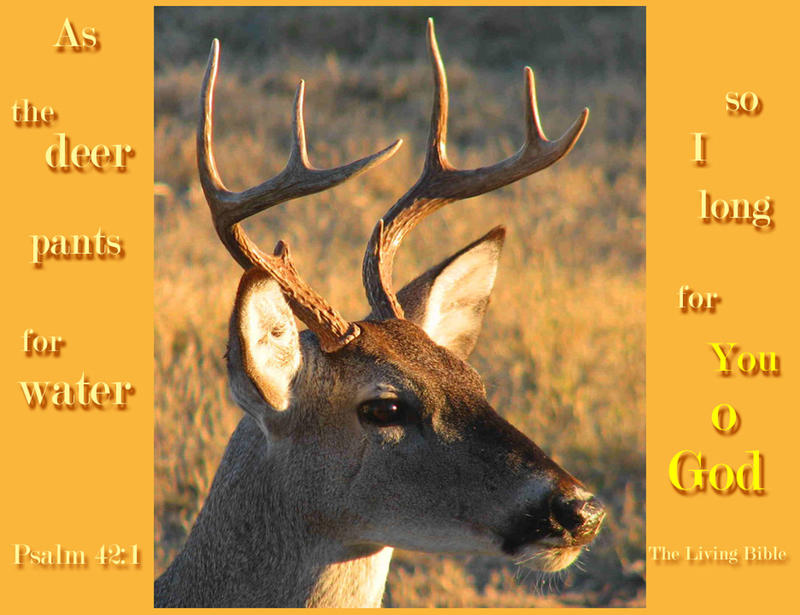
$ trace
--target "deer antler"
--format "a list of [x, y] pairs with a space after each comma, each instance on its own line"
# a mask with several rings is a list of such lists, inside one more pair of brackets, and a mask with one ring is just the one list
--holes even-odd
[[428, 19], [427, 40], [434, 71], [435, 92], [432, 117], [425, 163], [417, 183], [391, 207], [375, 227], [368, 244], [363, 263], [363, 280], [369, 302], [378, 319], [403, 318], [403, 311], [392, 289], [392, 271], [395, 254], [405, 235], [417, 225], [421, 219], [448, 203], [486, 193], [511, 183], [551, 165], [567, 154], [579, 138], [588, 118], [587, 108], [562, 137], [554, 141], [547, 140], [541, 127], [536, 100], [533, 72], [529, 67], [525, 68], [526, 90], [526, 139], [522, 147], [516, 154], [491, 166], [467, 170], [456, 169], [449, 163], [446, 153], [446, 139], [448, 104], [447, 82], [444, 67], [435, 37], [433, 19]]
[[218, 72], [219, 42], [214, 39], [203, 82], [201, 96], [201, 117], [197, 133], [197, 156], [200, 179], [218, 236], [235, 260], [244, 268], [257, 267], [267, 272], [278, 283], [294, 314], [316, 334], [324, 352], [334, 352], [356, 337], [360, 331], [356, 324], [347, 321], [299, 276], [291, 260], [287, 243], [279, 241], [272, 256], [262, 252], [248, 237], [239, 222], [277, 204], [328, 189], [381, 163], [393, 155], [401, 145], [401, 139], [380, 152], [339, 167], [323, 170], [312, 167], [308, 159], [303, 115], [304, 83], [300, 82], [295, 95], [293, 125], [294, 137], [288, 163], [279, 174], [259, 185], [240, 192], [231, 192], [226, 189], [217, 170], [213, 153], [213, 95]]

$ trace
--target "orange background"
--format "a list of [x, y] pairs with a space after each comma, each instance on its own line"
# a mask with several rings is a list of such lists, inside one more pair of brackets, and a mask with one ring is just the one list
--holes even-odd
[[[2, 250], [8, 292], [2, 328], [2, 461], [5, 489], [1, 546], [4, 602], [8, 612], [142, 612], [152, 609], [153, 430], [152, 299], [153, 64], [152, 3], [119, 5], [75, 0], [70, 2], [16, 3], [6, 10], [5, 121], [1, 123], [6, 229]], [[653, 613], [721, 609], [731, 613], [782, 606], [797, 575], [796, 480], [793, 476], [798, 383], [793, 366], [800, 328], [794, 322], [799, 231], [792, 108], [797, 99], [795, 16], [782, 3], [765, 1], [740, 8], [721, 2], [668, 2], [647, 2], [648, 103], [647, 228], [648, 272], [647, 424], [648, 430], [648, 545], [714, 547], [773, 544], [789, 552], [788, 563], [757, 565], [704, 565], [648, 563], [647, 609]], [[700, 450], [711, 462], [744, 463], [746, 450], [760, 449], [765, 457], [766, 496], [678, 495], [667, 482], [668, 460], [680, 449]], [[30, 411], [21, 399], [18, 380], [77, 380], [84, 370], [92, 381], [130, 380], [137, 388], [127, 410]], [[92, 562], [86, 569], [18, 569], [12, 564], [14, 542], [82, 548], [90, 559], [102, 543], [139, 544], [143, 564], [137, 568], [105, 569]], [[124, 237], [126, 257], [65, 266], [51, 262], [36, 271], [30, 264], [30, 234], [94, 233], [98, 229]], [[126, 171], [52, 173], [44, 164], [43, 152], [64, 131], [76, 143], [129, 143], [137, 150]], [[757, 233], [751, 224], [703, 225], [698, 220], [698, 190], [705, 187], [716, 198], [773, 198], [775, 229]], [[743, 350], [778, 352], [782, 369], [780, 377], [719, 377], [709, 342], [737, 342]], [[100, 34], [101, 50], [77, 54], [52, 48], [66, 17], [77, 27], [95, 26]], [[25, 97], [38, 106], [53, 105], [59, 117], [50, 127], [17, 127], [10, 120], [10, 105]], [[676, 305], [680, 285], [719, 293], [723, 299], [716, 314], [681, 314]], [[26, 328], [67, 341], [60, 357], [25, 357], [20, 336]], [[764, 105], [761, 115], [733, 117], [725, 113], [724, 95], [728, 91], [756, 91]], [[743, 423], [737, 434], [723, 438], [711, 428], [710, 410], [722, 401], [735, 405]], [[709, 164], [700, 169], [691, 163], [693, 130], [708, 133]]]

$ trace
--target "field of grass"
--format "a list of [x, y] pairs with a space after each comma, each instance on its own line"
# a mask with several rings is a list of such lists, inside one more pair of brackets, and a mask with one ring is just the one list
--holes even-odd
[[369, 312], [359, 278], [363, 250], [375, 221], [416, 179], [422, 164], [433, 90], [424, 36], [426, 18], [433, 15], [450, 85], [451, 115], [448, 152], [456, 166], [488, 165], [512, 153], [522, 141], [522, 67], [528, 63], [536, 72], [540, 113], [549, 137], [559, 136], [586, 105], [592, 110], [588, 126], [575, 150], [556, 166], [494, 193], [445, 207], [414, 230], [399, 251], [395, 279], [398, 286], [498, 224], [507, 226], [508, 235], [493, 296], [478, 346], [470, 361], [484, 379], [491, 404], [601, 498], [610, 512], [595, 545], [565, 574], [542, 578], [498, 559], [397, 552], [389, 572], [386, 606], [641, 606], [644, 602], [645, 508], [645, 351], [644, 240], [645, 198], [644, 9], [157, 9], [155, 15], [156, 261], [155, 280], [156, 490], [155, 495], [156, 571], [159, 575], [179, 550], [206, 495], [224, 447], [242, 413], [227, 397], [224, 363], [228, 318], [241, 271], [216, 238], [197, 178], [194, 156], [199, 88], [211, 39], [218, 36], [222, 46], [221, 78], [217, 88], [216, 155], [221, 174], [232, 190], [252, 186], [282, 169], [288, 150], [292, 97], [299, 78], [306, 79], [306, 120], [312, 164], [325, 167], [367, 155], [401, 136], [406, 143], [391, 161], [333, 190], [277, 207], [246, 224], [251, 235], [268, 251], [279, 237], [289, 240], [299, 272], [346, 317], [355, 320]]

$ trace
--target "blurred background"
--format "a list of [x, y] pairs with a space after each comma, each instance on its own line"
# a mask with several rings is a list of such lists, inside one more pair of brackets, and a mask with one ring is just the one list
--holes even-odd
[[434, 17], [450, 88], [449, 157], [460, 168], [492, 164], [517, 150], [523, 135], [523, 66], [534, 68], [542, 124], [551, 138], [559, 136], [587, 105], [591, 111], [588, 126], [575, 149], [554, 167], [493, 193], [444, 207], [411, 233], [399, 251], [395, 271], [396, 287], [501, 223], [509, 230], [494, 293], [478, 346], [470, 361], [483, 377], [492, 405], [607, 503], [609, 514], [596, 543], [567, 572], [541, 576], [501, 559], [395, 552], [384, 605], [415, 607], [643, 606], [645, 579], [645, 299], [645, 13], [643, 8], [155, 8], [155, 452], [155, 565], [159, 575], [178, 552], [206, 496], [225, 445], [242, 413], [227, 397], [224, 361], [228, 319], [241, 271], [216, 238], [197, 178], [194, 141], [202, 76], [212, 37], [220, 38], [222, 53], [216, 100], [216, 159], [228, 188], [241, 191], [281, 171], [289, 151], [292, 100], [298, 80], [306, 79], [306, 123], [312, 164], [325, 168], [368, 155], [401, 136], [406, 143], [389, 162], [332, 190], [277, 207], [247, 223], [248, 233], [269, 251], [279, 237], [289, 241], [300, 274], [350, 320], [369, 312], [360, 280], [362, 254], [375, 221], [417, 180], [423, 162], [432, 96], [432, 77], [425, 44], [426, 17]]

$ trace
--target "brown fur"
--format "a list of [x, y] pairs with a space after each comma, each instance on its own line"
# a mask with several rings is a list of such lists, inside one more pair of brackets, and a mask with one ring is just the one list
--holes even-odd
[[[324, 353], [312, 332], [297, 335], [293, 318], [273, 281], [265, 274], [250, 271], [243, 276], [232, 318], [228, 361], [232, 392], [248, 415], [234, 432], [209, 494], [182, 553], [156, 582], [156, 606], [380, 606], [392, 548], [531, 557], [544, 570], [567, 565], [598, 530], [603, 512], [582, 486], [490, 407], [479, 375], [463, 361], [474, 344], [494, 278], [503, 233], [493, 232], [408, 285], [399, 295], [412, 320], [362, 321], [360, 336], [336, 352]], [[390, 394], [408, 409], [401, 424], [382, 426], [358, 418], [361, 403]], [[450, 349], [435, 340], [450, 340]]]

